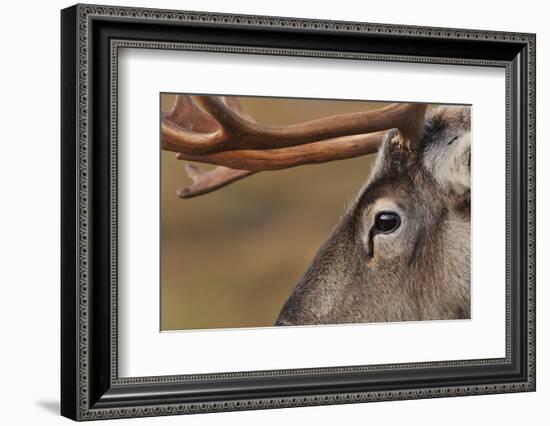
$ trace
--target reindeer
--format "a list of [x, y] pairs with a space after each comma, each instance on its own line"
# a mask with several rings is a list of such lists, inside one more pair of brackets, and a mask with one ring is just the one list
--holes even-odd
[[188, 198], [212, 191], [258, 172], [344, 159], [379, 152], [369, 178], [351, 202], [284, 304], [275, 323], [283, 326], [325, 324], [463, 319], [470, 318], [470, 108], [453, 106], [430, 108], [425, 104], [392, 104], [378, 110], [336, 115], [288, 126], [266, 126], [255, 122], [234, 97], [196, 96], [177, 96], [173, 109], [161, 118], [162, 149], [176, 152], [179, 159], [212, 164], [217, 167], [207, 170], [186, 163], [186, 170], [193, 183], [177, 191], [180, 197]]

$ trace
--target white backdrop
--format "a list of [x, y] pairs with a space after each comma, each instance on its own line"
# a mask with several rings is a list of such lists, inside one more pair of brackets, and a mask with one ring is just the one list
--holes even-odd
[[[0, 158], [0, 175], [2, 202], [0, 226], [1, 274], [0, 318], [2, 326], [0, 360], [2, 424], [68, 424], [68, 420], [58, 417], [59, 367], [59, 9], [72, 3], [53, 0], [48, 2], [30, 1], [3, 5], [2, 46], [2, 62], [0, 88], [2, 154]], [[133, 424], [174, 424], [211, 425], [220, 423], [234, 425], [278, 424], [282, 422], [293, 424], [308, 423], [325, 424], [361, 422], [395, 424], [406, 421], [410, 425], [451, 425], [478, 424], [482, 420], [501, 425], [544, 424], [543, 416], [548, 417], [547, 405], [550, 398], [550, 376], [548, 343], [550, 339], [549, 293], [545, 285], [550, 277], [550, 236], [545, 217], [550, 217], [550, 199], [547, 188], [550, 183], [550, 171], [541, 161], [550, 154], [550, 147], [545, 143], [550, 137], [543, 118], [550, 115], [548, 84], [543, 77], [550, 74], [550, 30], [547, 26], [544, 2], [532, 0], [479, 2], [467, 0], [445, 7], [438, 1], [355, 2], [351, 0], [332, 2], [302, 2], [280, 0], [276, 2], [205, 0], [105, 1], [109, 4], [347, 20], [533, 32], [537, 32], [538, 100], [538, 245], [538, 389], [536, 393], [292, 409], [149, 419], [119, 420]]]

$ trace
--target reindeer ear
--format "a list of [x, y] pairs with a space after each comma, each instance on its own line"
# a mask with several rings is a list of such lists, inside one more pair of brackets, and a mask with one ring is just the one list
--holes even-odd
[[[471, 134], [468, 121], [467, 126], [463, 121], [462, 126], [456, 126], [456, 121], [453, 126], [447, 127], [447, 131], [443, 131], [436, 140], [427, 147], [424, 153], [424, 165], [442, 189], [451, 195], [455, 195], [462, 198], [465, 196], [469, 197], [470, 185], [471, 143]], [[462, 113], [461, 109], [458, 112]]]

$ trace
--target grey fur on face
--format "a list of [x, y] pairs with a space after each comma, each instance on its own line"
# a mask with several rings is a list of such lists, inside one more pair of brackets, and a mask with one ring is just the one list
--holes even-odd
[[470, 157], [471, 137], [470, 107], [448, 107], [432, 108], [427, 114], [423, 139], [412, 152], [390, 142], [394, 132], [389, 131], [383, 142], [370, 177], [352, 201], [341, 219], [316, 255], [284, 305], [277, 320], [276, 325], [298, 325], [463, 319], [470, 318]]

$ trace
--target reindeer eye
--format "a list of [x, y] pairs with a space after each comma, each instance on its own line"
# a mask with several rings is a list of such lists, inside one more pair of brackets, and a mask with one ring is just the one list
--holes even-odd
[[397, 213], [393, 212], [381, 212], [376, 215], [375, 221], [375, 228], [378, 232], [383, 233], [390, 233], [396, 230], [400, 225], [401, 221], [400, 217]]

